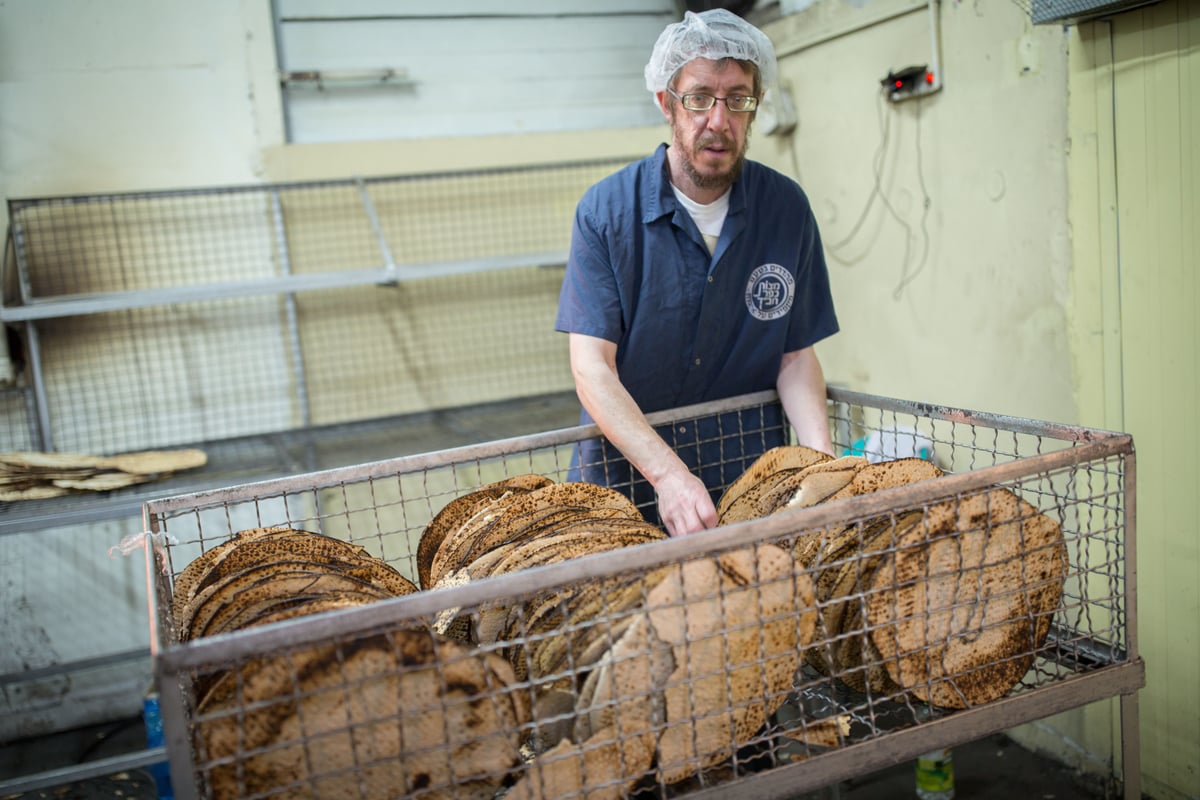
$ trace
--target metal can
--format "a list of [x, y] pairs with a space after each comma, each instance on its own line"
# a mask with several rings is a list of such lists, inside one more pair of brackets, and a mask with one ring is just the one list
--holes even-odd
[[951, 750], [942, 749], [919, 756], [916, 763], [916, 795], [921, 800], [954, 800], [954, 774]]

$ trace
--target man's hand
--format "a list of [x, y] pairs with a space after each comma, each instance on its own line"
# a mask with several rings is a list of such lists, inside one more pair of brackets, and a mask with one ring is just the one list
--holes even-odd
[[658, 513], [670, 536], [681, 536], [714, 527], [717, 523], [717, 512], [707, 489], [697, 477], [688, 471], [684, 470], [671, 473], [656, 484]]
[[717, 524], [716, 508], [703, 482], [689, 471], [686, 465], [652, 428], [619, 379], [616, 366], [616, 343], [572, 332], [569, 339], [570, 359], [577, 392], [582, 404], [604, 434], [636, 469], [654, 486], [657, 493], [659, 515], [670, 536], [680, 536], [713, 527]]

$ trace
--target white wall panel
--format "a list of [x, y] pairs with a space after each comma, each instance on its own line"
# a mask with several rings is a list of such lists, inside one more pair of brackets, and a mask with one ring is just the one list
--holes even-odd
[[[656, 124], [661, 117], [644, 87], [643, 67], [662, 27], [678, 17], [674, 1], [593, 5], [563, 0], [507, 4], [499, 11], [494, 3], [464, 2], [440, 5], [357, 3], [337, 6], [338, 17], [307, 2], [278, 3], [278, 51], [283, 73], [320, 72], [321, 81], [288, 81], [283, 88], [291, 141], [299, 143], [447, 137], [622, 128]], [[395, 77], [377, 79], [388, 69]]]

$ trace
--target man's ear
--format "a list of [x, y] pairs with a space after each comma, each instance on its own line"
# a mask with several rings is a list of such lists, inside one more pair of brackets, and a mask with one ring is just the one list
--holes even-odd
[[667, 94], [665, 90], [662, 90], [655, 93], [654, 97], [657, 105], [663, 114], [664, 118], [667, 122], [670, 122], [670, 115], [667, 108]]

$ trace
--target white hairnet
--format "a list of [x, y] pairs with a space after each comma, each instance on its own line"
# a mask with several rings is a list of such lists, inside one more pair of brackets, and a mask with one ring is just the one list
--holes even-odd
[[775, 83], [777, 70], [775, 54], [771, 41], [764, 33], [740, 17], [725, 9], [717, 8], [698, 13], [687, 11], [682, 21], [668, 25], [660, 35], [645, 69], [646, 87], [653, 93], [665, 90], [670, 79], [680, 67], [697, 58], [716, 60], [728, 58], [753, 62], [759, 69], [764, 90]]

